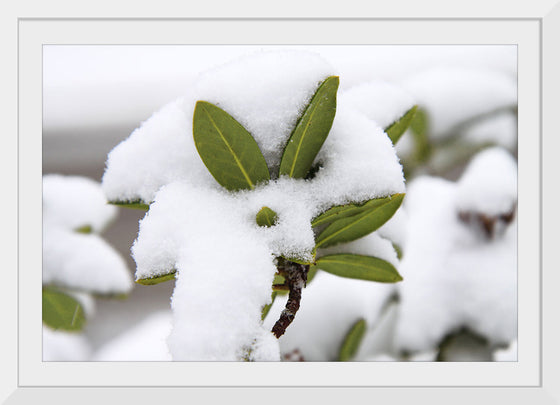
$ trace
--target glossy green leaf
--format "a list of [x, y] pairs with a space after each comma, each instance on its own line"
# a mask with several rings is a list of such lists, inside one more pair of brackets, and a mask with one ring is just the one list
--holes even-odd
[[331, 128], [336, 112], [336, 98], [339, 82], [339, 78], [335, 76], [331, 76], [324, 81], [319, 87], [297, 123], [288, 141], [283, 153], [279, 170], [279, 175], [287, 175], [293, 178], [305, 178], [311, 168], [315, 158], [327, 137]]
[[269, 180], [270, 176], [266, 162], [255, 140], [247, 130], [229, 114], [220, 108], [210, 103], [203, 101], [197, 101], [195, 108], [193, 122], [193, 134], [195, 145], [202, 160], [216, 181], [225, 188], [233, 191], [245, 189], [253, 189], [257, 183]]
[[357, 320], [347, 333], [341, 346], [339, 353], [339, 361], [350, 361], [356, 354], [362, 341], [365, 334], [367, 325], [364, 318]]
[[91, 225], [84, 225], [75, 229], [73, 230], [78, 233], [88, 234], [92, 233], [92, 229]]
[[402, 281], [402, 278], [398, 272], [392, 264], [382, 259], [370, 256], [350, 254], [334, 254], [321, 257], [317, 261], [317, 267], [325, 271], [338, 276], [349, 278], [365, 280], [388, 283], [392, 283]]
[[140, 200], [136, 200], [134, 201], [110, 201], [109, 204], [116, 205], [125, 208], [137, 209], [145, 211], [148, 211], [150, 205]]
[[417, 107], [416, 105], [410, 109], [400, 118], [385, 129], [385, 131], [391, 140], [394, 146], [395, 145], [411, 124], [416, 113]]
[[400, 206], [404, 197], [404, 193], [399, 193], [372, 203], [371, 208], [357, 214], [337, 220], [326, 227], [318, 236], [316, 240], [316, 248], [323, 248], [340, 243], [352, 241], [362, 237], [374, 231], [380, 227], [391, 218]]
[[337, 220], [359, 214], [384, 204], [385, 204], [390, 197], [373, 199], [361, 204], [346, 204], [332, 207], [312, 220], [312, 226], [314, 227], [331, 223]]
[[149, 278], [139, 279], [136, 280], [136, 283], [143, 285], [153, 285], [175, 279], [176, 274], [176, 270], [174, 270], [169, 273], [152, 277]]
[[259, 226], [264, 227], [270, 227], [275, 225], [278, 219], [278, 217], [275, 211], [274, 211], [268, 207], [265, 206], [261, 208], [261, 210], [257, 213], [256, 217], [256, 221]]
[[82, 329], [86, 321], [83, 307], [75, 298], [57, 289], [50, 287], [44, 287], [42, 291], [42, 318], [44, 323], [53, 329], [58, 329], [70, 331], [78, 331]]

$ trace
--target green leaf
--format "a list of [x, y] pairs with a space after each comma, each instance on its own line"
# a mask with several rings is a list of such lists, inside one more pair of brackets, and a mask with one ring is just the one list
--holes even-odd
[[197, 101], [195, 108], [193, 122], [193, 135], [195, 144], [201, 159], [217, 182], [228, 190], [235, 191], [243, 189], [253, 189], [257, 183], [269, 180], [270, 176], [266, 162], [255, 140], [247, 130], [229, 114], [220, 108], [210, 103], [203, 101]]
[[351, 254], [334, 254], [321, 257], [317, 261], [317, 267], [325, 271], [338, 276], [349, 278], [388, 283], [392, 283], [402, 281], [402, 278], [395, 268], [392, 264], [382, 259], [370, 256]]
[[400, 193], [381, 199], [377, 199], [372, 203], [370, 208], [355, 215], [339, 219], [327, 226], [318, 236], [316, 240], [316, 248], [320, 247], [325, 248], [339, 243], [352, 241], [360, 238], [374, 231], [380, 227], [391, 218], [400, 206], [404, 197], [404, 193]]
[[339, 351], [339, 361], [350, 361], [356, 354], [362, 341], [366, 331], [366, 322], [364, 318], [357, 320], [347, 333]]
[[415, 105], [410, 109], [400, 118], [385, 129], [385, 131], [391, 140], [394, 146], [400, 138], [405, 132], [412, 122], [417, 110], [417, 106]]
[[272, 293], [271, 299], [271, 303], [264, 306], [262, 310], [261, 316], [261, 320], [265, 321], [264, 320], [268, 314], [274, 302], [278, 292], [274, 291]]
[[288, 141], [283, 153], [279, 170], [279, 175], [287, 175], [293, 178], [305, 178], [310, 170], [315, 158], [327, 137], [331, 128], [336, 112], [336, 98], [339, 81], [338, 76], [331, 76], [324, 81], [315, 93], [296, 125]]
[[261, 210], [257, 213], [256, 217], [256, 221], [259, 226], [264, 227], [269, 227], [274, 226], [278, 219], [278, 217], [275, 211], [274, 211], [268, 207], [265, 206], [261, 208]]
[[309, 284], [315, 276], [317, 272], [320, 269], [315, 265], [311, 265], [307, 276], [307, 285], [309, 285]]
[[153, 285], [175, 279], [176, 271], [177, 270], [173, 270], [169, 273], [165, 274], [147, 278], [139, 279], [136, 280], [136, 283], [143, 285]]
[[329, 209], [312, 220], [312, 226], [314, 227], [331, 223], [340, 219], [348, 217], [362, 213], [386, 203], [389, 197], [373, 199], [361, 204], [349, 204], [334, 206]]
[[84, 225], [75, 229], [73, 230], [78, 233], [88, 234], [92, 233], [92, 229], [91, 225]]
[[148, 211], [150, 205], [140, 200], [136, 200], [134, 201], [109, 201], [109, 204], [120, 206], [124, 208], [138, 209], [141, 210]]
[[45, 324], [53, 329], [60, 329], [70, 331], [78, 331], [82, 329], [85, 323], [85, 315], [82, 305], [73, 297], [57, 289], [50, 287], [43, 287], [42, 294], [42, 317]]
[[392, 242], [393, 249], [395, 250], [397, 257], [400, 261], [402, 259], [403, 253], [402, 249], [400, 245], [394, 242]]
[[410, 123], [410, 127], [413, 132], [417, 134], [426, 134], [428, 129], [428, 117], [426, 111], [422, 109], [417, 109], [417, 110]]

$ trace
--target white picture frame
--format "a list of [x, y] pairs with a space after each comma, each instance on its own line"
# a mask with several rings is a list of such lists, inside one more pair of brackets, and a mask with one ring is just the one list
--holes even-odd
[[[552, 261], [554, 226], [559, 221], [555, 208], [559, 199], [549, 174], [559, 171], [553, 154], [558, 142], [554, 137], [559, 71], [560, 5], [557, 1], [536, 1], [527, 6], [516, 8], [500, 1], [471, 4], [462, 9], [441, 9], [435, 0], [417, 5], [396, 3], [383, 9], [375, 7], [330, 9], [324, 3], [316, 9], [298, 6], [299, 16], [288, 11], [281, 19], [271, 10], [238, 7], [229, 14], [212, 17], [215, 11], [206, 6], [163, 12], [161, 18], [153, 18], [140, 5], [131, 16], [127, 7], [105, 4], [90, 10], [83, 9], [72, 14], [61, 7], [31, 9], [14, 5], [4, 12], [7, 45], [17, 57], [3, 76], [11, 79], [12, 98], [6, 101], [4, 110], [12, 112], [8, 132], [15, 135], [9, 141], [10, 158], [3, 162], [2, 172], [11, 176], [7, 181], [12, 195], [17, 195], [17, 219], [14, 214], [14, 200], [3, 204], [3, 211], [18, 237], [4, 241], [11, 260], [5, 283], [10, 286], [1, 297], [7, 313], [1, 348], [4, 360], [1, 398], [10, 404], [56, 400], [63, 403], [93, 403], [106, 402], [163, 403], [179, 400], [247, 400], [249, 394], [258, 394], [258, 401], [284, 402], [292, 398], [343, 401], [365, 398], [394, 403], [429, 400], [435, 403], [509, 402], [514, 403], [560, 403], [560, 390], [555, 383], [560, 350], [556, 345], [560, 334], [554, 310], [560, 304], [556, 288], [560, 280]], [[46, 44], [167, 44], [171, 43], [224, 44], [247, 44], [256, 42], [264, 44], [452, 43], [457, 44], [488, 43], [515, 44], [519, 47], [520, 219], [519, 253], [520, 283], [519, 361], [514, 363], [406, 363], [350, 364], [318, 363], [303, 364], [171, 363], [42, 363], [40, 353], [41, 213], [41, 47]]]

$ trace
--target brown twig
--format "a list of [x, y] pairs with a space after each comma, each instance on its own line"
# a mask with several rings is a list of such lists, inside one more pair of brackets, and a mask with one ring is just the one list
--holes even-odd
[[272, 333], [278, 338], [284, 334], [287, 328], [292, 322], [300, 306], [302, 288], [306, 285], [307, 278], [307, 274], [309, 270], [309, 265], [300, 264], [286, 260], [280, 260], [278, 267], [278, 271], [285, 279], [285, 283], [288, 287], [289, 291], [288, 299], [286, 305], [279, 318], [272, 329]]

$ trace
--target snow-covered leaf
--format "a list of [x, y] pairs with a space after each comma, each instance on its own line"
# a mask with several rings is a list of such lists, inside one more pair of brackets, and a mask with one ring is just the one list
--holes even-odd
[[84, 310], [80, 302], [71, 296], [61, 291], [51, 287], [44, 287], [42, 293], [42, 317], [45, 324], [53, 329], [59, 329], [73, 331], [78, 331], [82, 329], [85, 323], [85, 317]]
[[380, 227], [390, 219], [400, 206], [404, 197], [404, 193], [398, 193], [376, 201], [371, 208], [352, 216], [343, 218], [332, 223], [319, 234], [316, 240], [316, 248], [322, 248], [334, 245], [339, 243], [352, 241], [362, 237], [374, 231]]
[[391, 263], [379, 258], [370, 256], [351, 254], [334, 254], [321, 257], [317, 261], [317, 267], [329, 273], [344, 277], [365, 280], [390, 283], [402, 281], [402, 277]]
[[152, 277], [146, 278], [136, 279], [136, 283], [143, 285], [153, 285], [175, 279], [176, 274], [176, 270], [174, 270], [169, 273]]
[[413, 120], [417, 109], [416, 105], [410, 109], [400, 118], [387, 127], [385, 131], [391, 140], [394, 146], [400, 138], [405, 132], [410, 125]]
[[366, 321], [363, 319], [359, 319], [350, 329], [347, 334], [342, 344], [339, 355], [339, 361], [349, 361], [354, 357], [357, 352], [366, 330]]
[[261, 210], [257, 213], [256, 217], [256, 221], [259, 226], [264, 227], [269, 227], [274, 226], [278, 219], [278, 217], [275, 211], [274, 211], [268, 207], [265, 206], [261, 208]]
[[137, 209], [146, 211], [149, 209], [149, 205], [144, 202], [140, 200], [135, 200], [137, 201], [111, 201], [108, 203], [126, 208], [128, 208]]
[[270, 176], [266, 162], [255, 140], [247, 130], [229, 114], [220, 108], [210, 103], [203, 101], [198, 101], [195, 108], [193, 120], [193, 134], [196, 147], [203, 162], [217, 182], [229, 190], [254, 189], [257, 183], [269, 180]]
[[319, 87], [295, 127], [287, 143], [282, 156], [279, 173], [281, 175], [287, 175], [293, 178], [304, 178], [308, 173], [316, 156], [328, 135], [334, 119], [336, 111], [336, 95], [340, 79], [336, 76], [331, 76], [324, 81]]

